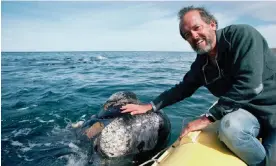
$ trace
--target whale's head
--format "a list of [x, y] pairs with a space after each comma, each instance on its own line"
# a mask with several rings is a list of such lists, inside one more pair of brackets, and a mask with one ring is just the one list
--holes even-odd
[[121, 107], [127, 104], [138, 104], [140, 103], [135, 93], [128, 91], [121, 91], [113, 94], [109, 97], [107, 101], [103, 104], [103, 108], [95, 115], [94, 115], [89, 119], [85, 121], [86, 122], [81, 121], [72, 125], [73, 128], [79, 128], [79, 136], [84, 136], [84, 138], [90, 140], [96, 136], [114, 119], [118, 117], [120, 117], [128, 114], [125, 114], [121, 113]]
[[111, 95], [108, 100], [104, 103], [103, 108], [97, 115], [98, 118], [106, 119], [107, 118], [114, 118], [119, 116], [126, 115], [121, 113], [121, 107], [127, 104], [139, 104], [140, 102], [137, 97], [135, 93], [128, 91], [121, 91]]
[[138, 104], [139, 102], [139, 101], [135, 93], [128, 91], [122, 91], [115, 93], [111, 95], [107, 101], [105, 103], [103, 107], [104, 107], [104, 110], [106, 110], [111, 107], [122, 106], [122, 105], [131, 104]]

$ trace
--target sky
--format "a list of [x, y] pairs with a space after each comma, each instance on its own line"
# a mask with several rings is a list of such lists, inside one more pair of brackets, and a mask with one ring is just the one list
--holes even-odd
[[110, 1], [87, 1], [79, 2], [73, 1], [69, 2], [61, 1], [34, 1], [30, 2], [14, 1], [2, 1], [1, 8], [1, 51], [192, 51], [190, 46], [179, 34], [177, 13], [183, 7], [191, 5], [204, 7], [212, 13], [218, 19], [219, 29], [231, 24], [248, 24], [254, 26], [267, 40], [270, 47], [276, 47], [276, 1], [262, 2], [255, 1], [251, 2], [246, 1], [242, 2], [235, 1], [225, 2], [211, 1], [207, 2], [196, 1], [192, 2], [186, 1], [163, 2], [153, 1], [139, 1], [141, 2], [129, 1], [114, 2]]

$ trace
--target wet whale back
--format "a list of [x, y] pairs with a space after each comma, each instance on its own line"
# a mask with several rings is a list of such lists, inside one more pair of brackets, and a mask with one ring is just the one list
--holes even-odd
[[163, 113], [157, 113], [151, 112], [146, 114], [131, 116], [132, 115], [116, 118], [107, 126], [103, 130], [99, 136], [97, 142], [99, 146], [99, 150], [104, 154], [109, 157], [117, 157], [129, 155], [133, 155], [148, 151], [150, 151], [161, 148], [168, 142], [170, 134], [170, 123], [165, 118]]

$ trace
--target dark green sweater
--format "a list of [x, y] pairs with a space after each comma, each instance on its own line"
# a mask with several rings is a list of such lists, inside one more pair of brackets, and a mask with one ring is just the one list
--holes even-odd
[[208, 61], [207, 55], [198, 55], [191, 68], [185, 75], [181, 82], [158, 96], [153, 102], [154, 106], [158, 110], [182, 100], [192, 95], [200, 86], [204, 86], [209, 89], [210, 92], [219, 98], [218, 103], [209, 111], [216, 119], [220, 119], [226, 114], [241, 108], [246, 109], [258, 118], [264, 128], [276, 128], [276, 55], [270, 50], [266, 41], [262, 35], [257, 30], [250, 26], [246, 25], [232, 25], [216, 31], [218, 53], [217, 56], [217, 60], [218, 66], [211, 65]]

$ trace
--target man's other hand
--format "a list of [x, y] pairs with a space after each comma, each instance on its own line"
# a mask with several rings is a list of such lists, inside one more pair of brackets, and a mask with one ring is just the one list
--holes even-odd
[[210, 124], [212, 123], [207, 117], [203, 116], [204, 117], [200, 117], [199, 119], [189, 122], [187, 125], [182, 131], [179, 138], [180, 139], [189, 133], [189, 132], [196, 131], [200, 130], [206, 127]]

